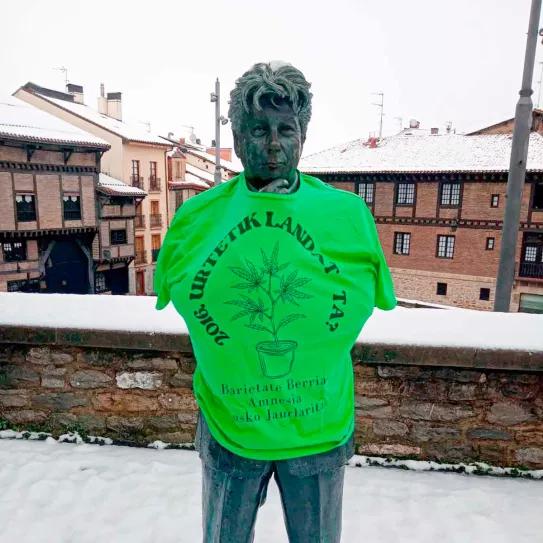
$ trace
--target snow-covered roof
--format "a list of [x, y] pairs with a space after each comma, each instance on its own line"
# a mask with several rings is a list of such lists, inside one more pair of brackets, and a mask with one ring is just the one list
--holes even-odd
[[200, 178], [206, 181], [214, 182], [214, 174], [206, 170], [203, 170], [191, 164], [186, 163], [186, 170], [187, 174], [191, 174]]
[[[401, 134], [383, 139], [375, 148], [370, 147], [365, 140], [360, 139], [316, 153], [303, 158], [299, 168], [306, 173], [363, 172], [493, 172], [509, 171], [512, 136], [508, 134], [502, 135], [416, 135]], [[543, 171], [543, 136], [533, 132], [530, 136], [527, 167], [531, 171]]]
[[[121, 137], [127, 140], [137, 142], [169, 147], [172, 145], [159, 136], [147, 131], [141, 126], [134, 125], [124, 121], [120, 121], [116, 119], [100, 113], [83, 104], [77, 103], [68, 99], [55, 98], [39, 91], [40, 87], [29, 83], [22, 88], [22, 90], [29, 92], [58, 107], [72, 113]], [[56, 93], [61, 96], [64, 93]]]
[[143, 197], [147, 196], [147, 191], [126, 184], [120, 180], [103, 173], [100, 173], [97, 189], [101, 192], [108, 195]]
[[[208, 153], [204, 151], [199, 151], [193, 148], [187, 147], [187, 153], [208, 161], [214, 164], [215, 162], [215, 155]], [[222, 168], [229, 170], [234, 173], [239, 173], [243, 169], [238, 167], [240, 166], [232, 161], [228, 161], [221, 158], [220, 163]]]
[[88, 133], [56, 117], [14, 97], [9, 97], [0, 100], [0, 135], [6, 138], [11, 138], [28, 142], [36, 142], [58, 144], [77, 144], [102, 149], [107, 149], [111, 146], [104, 140]]

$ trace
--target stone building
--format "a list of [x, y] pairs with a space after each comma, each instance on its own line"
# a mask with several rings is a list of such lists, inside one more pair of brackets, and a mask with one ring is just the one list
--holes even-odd
[[110, 148], [107, 142], [14, 98], [10, 98], [0, 103], [0, 243], [0, 291], [53, 292], [86, 294], [94, 292], [94, 268], [100, 264], [100, 255], [94, 255], [93, 244], [99, 225], [99, 211], [96, 198], [96, 190], [102, 154]]
[[[413, 134], [408, 130], [384, 140], [358, 140], [308, 156], [302, 161], [301, 169], [339, 188], [357, 193], [364, 199], [374, 215], [385, 254], [393, 275], [397, 296], [461, 307], [492, 310], [494, 301], [511, 145], [510, 134], [474, 135], [439, 134], [436, 129], [429, 135]], [[522, 200], [521, 221], [517, 245], [515, 283], [510, 310], [543, 312], [543, 137], [537, 133], [531, 133], [527, 173]]]
[[102, 172], [113, 178], [148, 193], [148, 197], [138, 201], [135, 211], [135, 248], [136, 258], [130, 266], [129, 281], [129, 292], [137, 294], [152, 294], [153, 286], [154, 264], [158, 256], [158, 252], [168, 227], [168, 193], [166, 181], [166, 153], [174, 147], [162, 138], [151, 133], [149, 126], [130, 124], [122, 119], [122, 95], [118, 92], [105, 93], [103, 85], [101, 87], [97, 111], [85, 104], [82, 86], [69, 84], [65, 93], [41, 87], [29, 82], [15, 92], [15, 96], [108, 142], [111, 148], [102, 160]]

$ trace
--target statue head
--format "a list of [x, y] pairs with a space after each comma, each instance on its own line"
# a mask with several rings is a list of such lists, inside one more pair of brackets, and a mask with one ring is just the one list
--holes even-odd
[[230, 94], [229, 116], [232, 124], [235, 151], [243, 164], [246, 178], [257, 183], [267, 182], [280, 178], [294, 180], [301, 155], [311, 114], [311, 101], [312, 95], [309, 91], [310, 86], [301, 71], [287, 63], [276, 61], [256, 64], [239, 78]]

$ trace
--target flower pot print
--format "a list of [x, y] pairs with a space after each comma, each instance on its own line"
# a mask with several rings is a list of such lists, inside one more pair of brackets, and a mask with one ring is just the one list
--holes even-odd
[[246, 258], [244, 267], [230, 267], [231, 272], [244, 281], [231, 285], [235, 289], [246, 291], [253, 296], [242, 294], [236, 299], [225, 301], [226, 304], [238, 306], [242, 310], [232, 316], [232, 320], [247, 317], [249, 322], [245, 326], [256, 331], [269, 334], [273, 341], [260, 341], [256, 346], [261, 369], [264, 376], [271, 378], [283, 377], [289, 373], [292, 369], [298, 344], [296, 340], [278, 338], [280, 330], [296, 320], [307, 317], [302, 313], [289, 313], [279, 316], [280, 305], [301, 305], [296, 301], [313, 297], [299, 289], [310, 282], [310, 278], [298, 277], [298, 271], [282, 272], [292, 264], [278, 262], [279, 246], [277, 242], [269, 256], [261, 249], [262, 265], [258, 266]]
[[264, 341], [257, 343], [256, 347], [262, 372], [265, 377], [274, 378], [284, 377], [290, 373], [294, 360], [294, 353], [297, 346], [297, 342], [293, 340], [279, 340], [278, 342], [270, 341]]

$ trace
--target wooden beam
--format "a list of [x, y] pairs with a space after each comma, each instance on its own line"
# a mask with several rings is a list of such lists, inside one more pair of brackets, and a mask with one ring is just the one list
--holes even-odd
[[65, 149], [64, 148], [63, 153], [64, 164], [67, 165], [69, 159], [73, 153], [73, 149]]

